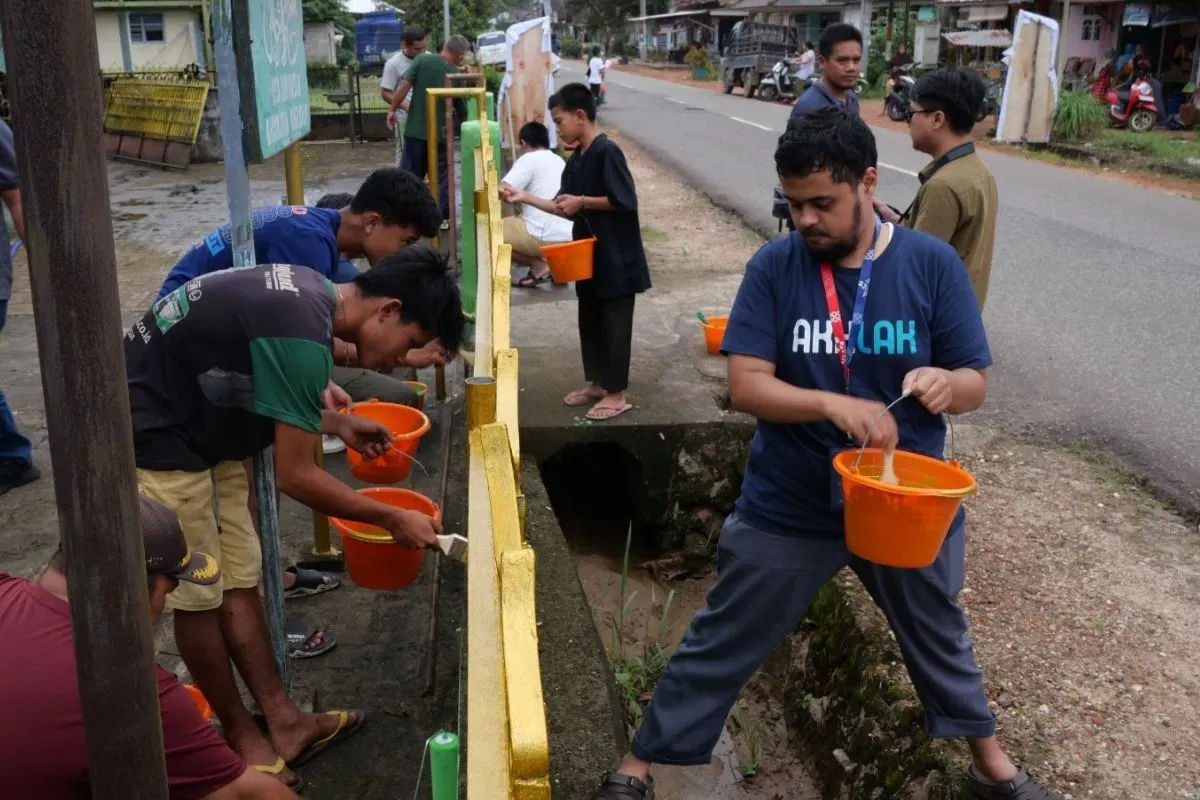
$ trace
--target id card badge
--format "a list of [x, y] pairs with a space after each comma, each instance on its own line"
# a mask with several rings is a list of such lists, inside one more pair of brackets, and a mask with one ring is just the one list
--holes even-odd
[[844, 448], [831, 448], [829, 455], [830, 491], [830, 508], [835, 511], [841, 511], [844, 506], [843, 484], [842, 477], [833, 466], [833, 458], [843, 451], [854, 448], [846, 447]]

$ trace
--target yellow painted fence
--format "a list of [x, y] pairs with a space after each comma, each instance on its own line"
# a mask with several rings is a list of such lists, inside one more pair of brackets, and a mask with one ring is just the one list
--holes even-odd
[[[467, 579], [466, 779], [468, 800], [547, 800], [550, 796], [548, 739], [539, 660], [535, 606], [536, 559], [524, 536], [524, 499], [521, 492], [518, 414], [518, 351], [510, 346], [511, 247], [503, 241], [498, 176], [485, 121], [481, 147], [475, 151], [476, 187], [472, 215], [464, 219], [462, 225], [475, 224], [478, 243], [476, 329], [473, 374], [467, 381], [469, 440], [468, 531], [470, 549]], [[434, 119], [435, 104], [444, 97], [476, 97], [480, 114], [486, 114], [487, 103], [479, 88], [430, 89], [427, 118]], [[464, 202], [464, 216], [473, 205]]]

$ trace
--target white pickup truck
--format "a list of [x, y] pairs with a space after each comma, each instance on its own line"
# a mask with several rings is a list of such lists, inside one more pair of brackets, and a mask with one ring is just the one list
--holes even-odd
[[506, 36], [504, 32], [496, 31], [481, 34], [477, 40], [477, 55], [478, 63], [482, 65], [499, 66], [504, 66], [506, 62]]

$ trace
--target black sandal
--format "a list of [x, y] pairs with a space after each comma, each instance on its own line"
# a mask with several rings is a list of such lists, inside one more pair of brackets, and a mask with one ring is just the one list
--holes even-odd
[[550, 282], [552, 278], [549, 272], [540, 276], [535, 276], [531, 269], [526, 276], [512, 283], [513, 287], [518, 288], [535, 288], [544, 283]]
[[[285, 624], [289, 658], [298, 660], [314, 658], [328, 652], [336, 646], [337, 642], [333, 635], [320, 627], [307, 622], [299, 618], [288, 618]], [[321, 641], [316, 644], [311, 644], [320, 635]]]
[[971, 796], [980, 800], [1062, 800], [1061, 795], [1048, 789], [1030, 775], [1024, 767], [1019, 767], [1017, 776], [1008, 781], [994, 782], [981, 777], [971, 764], [967, 769], [966, 774]]
[[634, 777], [618, 773], [608, 773], [602, 780], [601, 784], [592, 794], [589, 800], [653, 800], [654, 792], [654, 783], [653, 778], [649, 778], [644, 782]]

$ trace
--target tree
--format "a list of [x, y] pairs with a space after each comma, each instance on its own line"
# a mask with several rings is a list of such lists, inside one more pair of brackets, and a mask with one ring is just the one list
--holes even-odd
[[[585, 21], [594, 39], [603, 41], [609, 51], [613, 39], [623, 39], [628, 35], [631, 26], [626, 20], [640, 15], [640, 0], [565, 0], [565, 5], [577, 21]], [[650, 15], [668, 12], [669, 0], [646, 0], [646, 14]]]
[[340, 0], [302, 0], [302, 12], [304, 22], [332, 22], [343, 37], [338, 49], [338, 62], [344, 64], [354, 60], [355, 54], [355, 24], [354, 19], [346, 9]]
[[[377, 0], [377, 6], [391, 7], [404, 10], [406, 26], [421, 26], [429, 36], [430, 50], [434, 49], [443, 43], [443, 0]], [[489, 22], [498, 10], [498, 0], [450, 0], [451, 34], [460, 34], [473, 39], [489, 29]]]

